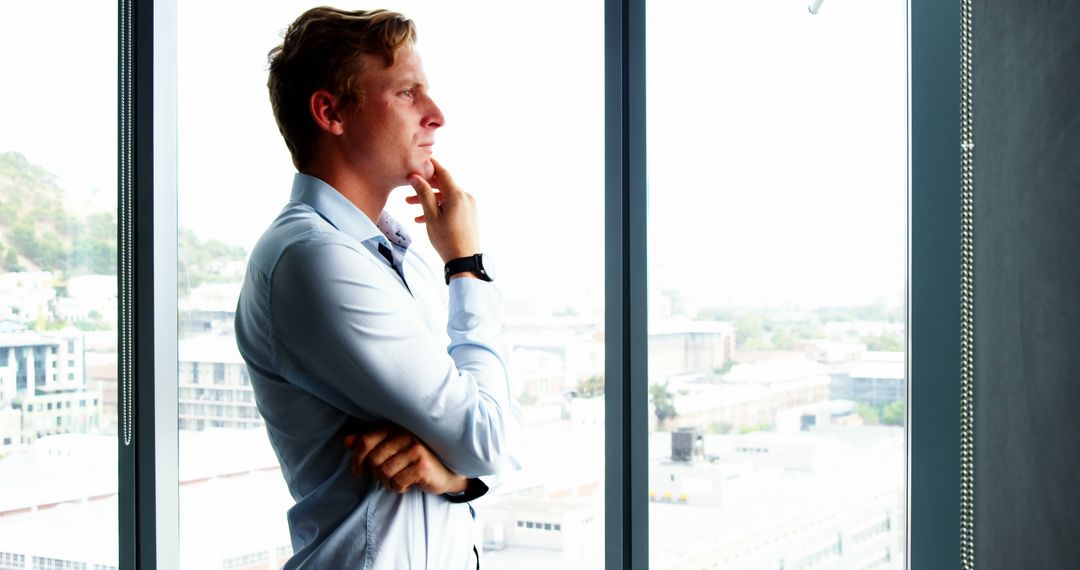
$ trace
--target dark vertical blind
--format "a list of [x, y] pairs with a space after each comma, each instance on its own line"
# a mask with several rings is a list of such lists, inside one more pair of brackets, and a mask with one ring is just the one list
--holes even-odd
[[974, 0], [975, 215], [975, 497], [976, 566], [981, 570], [1028, 568], [1080, 568], [1080, 412], [1080, 2], [1040, 1]]

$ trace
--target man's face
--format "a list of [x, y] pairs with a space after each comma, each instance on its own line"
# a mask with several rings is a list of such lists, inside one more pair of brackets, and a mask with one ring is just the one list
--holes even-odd
[[382, 58], [365, 55], [365, 66], [360, 79], [363, 95], [363, 100], [348, 122], [344, 133], [352, 156], [360, 173], [377, 185], [389, 188], [405, 185], [410, 174], [417, 173], [430, 180], [434, 171], [431, 158], [435, 130], [442, 126], [445, 120], [441, 112], [429, 95], [427, 82], [419, 55], [409, 42], [399, 48], [394, 66], [385, 69]]

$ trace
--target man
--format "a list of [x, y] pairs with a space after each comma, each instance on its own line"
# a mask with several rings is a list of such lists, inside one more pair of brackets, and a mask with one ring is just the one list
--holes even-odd
[[[482, 478], [517, 468], [520, 420], [510, 396], [505, 360], [497, 347], [499, 298], [480, 257], [475, 202], [431, 156], [435, 132], [446, 120], [429, 95], [411, 21], [393, 12], [315, 8], [301, 15], [288, 29], [281, 45], [271, 51], [268, 86], [274, 114], [297, 169], [289, 202], [262, 236], [251, 255], [237, 309], [236, 335], [267, 430], [295, 503], [288, 514], [294, 553], [285, 568], [346, 569], [477, 568], [480, 560], [471, 500], [488, 489]], [[445, 281], [409, 250], [411, 237], [383, 210], [392, 188], [408, 184], [416, 191], [407, 201], [421, 206], [428, 237], [446, 265]]]

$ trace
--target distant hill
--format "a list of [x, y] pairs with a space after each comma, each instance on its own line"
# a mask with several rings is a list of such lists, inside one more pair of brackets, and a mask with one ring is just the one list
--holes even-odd
[[0, 269], [6, 272], [43, 270], [60, 272], [67, 276], [92, 273], [107, 274], [116, 273], [116, 221], [113, 213], [95, 213], [80, 219], [72, 215], [64, 208], [64, 192], [56, 183], [57, 177], [40, 165], [31, 163], [18, 152], [0, 153]]
[[[85, 274], [115, 274], [117, 253], [115, 202], [106, 211], [77, 216], [65, 208], [65, 192], [57, 184], [57, 177], [42, 166], [31, 163], [18, 152], [0, 153], [0, 272], [29, 271], [59, 271], [63, 278]], [[182, 291], [206, 282], [224, 282], [241, 280], [243, 274], [235, 275], [230, 271], [231, 266], [243, 261], [247, 254], [244, 248], [214, 240], [203, 241], [189, 229], [181, 229], [178, 237], [180, 274], [183, 279]]]

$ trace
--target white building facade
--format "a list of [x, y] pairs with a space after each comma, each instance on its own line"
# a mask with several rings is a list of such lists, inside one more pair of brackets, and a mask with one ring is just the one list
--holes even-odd
[[[95, 433], [99, 426], [101, 398], [99, 393], [86, 388], [83, 334], [75, 328], [63, 331], [44, 333], [23, 332], [0, 335], [0, 446], [32, 443], [42, 436], [67, 433]], [[14, 437], [14, 413], [18, 413], [18, 438]]]

